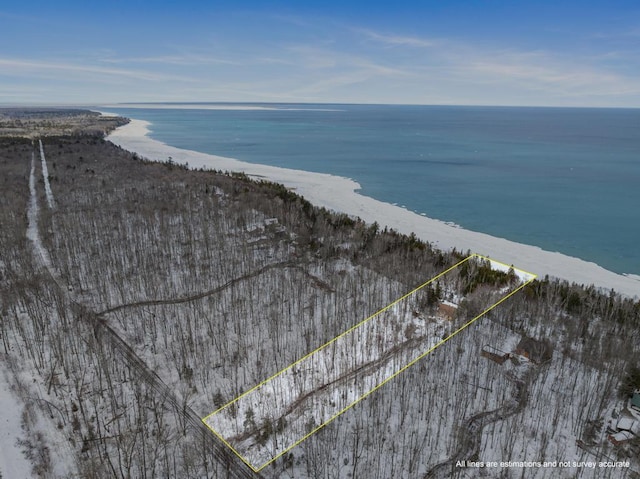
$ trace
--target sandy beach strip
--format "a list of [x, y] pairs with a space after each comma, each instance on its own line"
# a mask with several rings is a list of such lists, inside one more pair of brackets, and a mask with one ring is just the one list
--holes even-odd
[[361, 185], [350, 179], [331, 175], [250, 163], [229, 158], [176, 148], [150, 138], [148, 122], [134, 119], [128, 124], [115, 130], [107, 139], [123, 148], [154, 161], [166, 161], [170, 158], [177, 163], [188, 163], [189, 167], [243, 172], [249, 175], [280, 183], [291, 188], [315, 205], [357, 217], [369, 223], [377, 222], [382, 227], [386, 226], [406, 234], [415, 233], [417, 237], [443, 250], [456, 249], [484, 255], [533, 273], [542, 278], [547, 275], [578, 283], [616, 291], [631, 297], [640, 297], [640, 276], [618, 274], [607, 270], [597, 264], [558, 253], [457, 227], [357, 193]]

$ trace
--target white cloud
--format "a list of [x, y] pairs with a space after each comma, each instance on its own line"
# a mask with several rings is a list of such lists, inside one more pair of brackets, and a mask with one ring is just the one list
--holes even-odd
[[[570, 54], [566, 51], [528, 50], [468, 42], [443, 38], [433, 39], [344, 27], [337, 31], [332, 29], [319, 36], [316, 30], [307, 43], [291, 44], [284, 41], [235, 50], [220, 42], [210, 49], [175, 47], [166, 56], [150, 50], [136, 56], [126, 57], [109, 50], [86, 52], [69, 60], [0, 58], [0, 77], [14, 83], [21, 78], [25, 78], [25, 97], [54, 84], [68, 95], [86, 95], [88, 102], [106, 95], [113, 101], [164, 100], [183, 101], [311, 101], [326, 102], [341, 101], [392, 103], [506, 104], [597, 106], [640, 106], [640, 82], [637, 77], [638, 57], [622, 50], [609, 50], [609, 54]], [[96, 88], [97, 83], [110, 85]]]
[[493, 83], [512, 84], [521, 88], [540, 91], [555, 95], [560, 94], [571, 96], [618, 96], [640, 93], [640, 84], [637, 80], [577, 59], [562, 61], [561, 57], [541, 52], [498, 52], [491, 54], [476, 55], [459, 68], [478, 82], [489, 81]]
[[37, 74], [41, 73], [45, 74], [53, 72], [61, 74], [71, 73], [78, 74], [105, 75], [111, 77], [116, 77], [148, 81], [182, 81], [189, 82], [193, 81], [192, 78], [162, 73], [139, 70], [112, 68], [64, 62], [53, 62], [49, 61], [0, 58], [1, 75], [30, 74]]
[[307, 45], [295, 45], [287, 47], [288, 52], [297, 58], [297, 64], [299, 67], [311, 69], [326, 69], [335, 68], [338, 64], [338, 58], [343, 55], [343, 54]]
[[402, 76], [410, 74], [407, 69], [374, 60], [371, 55], [360, 55], [351, 53], [347, 51], [341, 51], [305, 45], [290, 46], [288, 50], [296, 56], [292, 63], [302, 69], [321, 70], [333, 70], [339, 73], [358, 70], [371, 75]]
[[[386, 45], [397, 47], [393, 56], [386, 56], [388, 67], [410, 71], [424, 80], [425, 87], [450, 93], [454, 84], [461, 87], [474, 88], [481, 94], [483, 86], [500, 86], [521, 91], [524, 98], [533, 95], [541, 102], [545, 94], [550, 102], [557, 100], [558, 96], [584, 97], [587, 103], [589, 97], [602, 96], [618, 97], [640, 94], [640, 80], [633, 73], [639, 70], [637, 55], [622, 51], [611, 52], [607, 55], [579, 54], [559, 48], [555, 51], [511, 49], [442, 38], [436, 40], [390, 33], [382, 33], [368, 29], [352, 28], [356, 33]], [[637, 31], [624, 31], [625, 36], [633, 36]], [[424, 54], [417, 54], [416, 47], [424, 48]], [[493, 92], [491, 102], [498, 101]], [[402, 48], [402, 54], [397, 50]]]
[[602, 32], [598, 32], [593, 35], [593, 38], [600, 39], [635, 39], [640, 37], [640, 26], [625, 30]]
[[282, 58], [266, 56], [258, 57], [252, 61], [257, 64], [274, 65], [294, 65], [294, 62], [290, 60]]
[[167, 55], [140, 57], [109, 57], [101, 59], [102, 62], [107, 63], [119, 64], [124, 63], [146, 63], [172, 65], [214, 65], [218, 64], [227, 65], [241, 65], [242, 63], [230, 60], [217, 58], [204, 55], [186, 54], [184, 55]]
[[399, 35], [385, 34], [366, 29], [355, 29], [356, 32], [363, 34], [368, 38], [387, 45], [396, 46], [405, 46], [427, 48], [435, 46], [438, 42], [433, 40], [416, 37]]

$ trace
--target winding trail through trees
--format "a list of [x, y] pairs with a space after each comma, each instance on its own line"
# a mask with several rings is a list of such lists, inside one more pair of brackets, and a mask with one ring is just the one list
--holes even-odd
[[[378, 371], [387, 363], [393, 360], [396, 355], [402, 350], [424, 347], [424, 342], [431, 338], [427, 336], [422, 336], [409, 339], [402, 343], [395, 346], [387, 351], [382, 355], [374, 360], [361, 365], [354, 369], [348, 371], [333, 380], [318, 385], [295, 400], [284, 410], [282, 414], [275, 418], [271, 418], [272, 422], [277, 422], [282, 419], [286, 420], [293, 415], [301, 415], [301, 410], [303, 406], [309, 410], [314, 409], [305, 404], [309, 399], [314, 397], [329, 389], [336, 384], [343, 384], [360, 376], [368, 373], [372, 374]], [[236, 442], [243, 441], [253, 436], [257, 437], [262, 433], [261, 427], [256, 427], [237, 435], [226, 438], [228, 442]], [[369, 393], [361, 397], [358, 402], [366, 397]], [[356, 404], [353, 402], [347, 409]], [[324, 426], [331, 421], [323, 422]], [[331, 420], [335, 419], [338, 416], [333, 416]], [[386, 376], [383, 380], [387, 380]]]
[[175, 304], [179, 304], [198, 300], [218, 293], [238, 283], [248, 279], [256, 277], [272, 269], [281, 268], [294, 267], [293, 263], [288, 261], [269, 264], [259, 269], [241, 276], [233, 279], [215, 288], [188, 296], [166, 299], [157, 299], [137, 301], [116, 306], [109, 308], [97, 313], [97, 316], [102, 316], [128, 308]]
[[233, 279], [215, 288], [191, 295], [175, 298], [142, 300], [111, 307], [96, 313], [97, 316], [102, 316], [119, 311], [124, 309], [149, 306], [180, 304], [199, 300], [212, 295], [219, 293], [232, 286], [243, 281], [259, 276], [272, 269], [287, 268], [293, 268], [302, 271], [316, 286], [332, 293], [336, 291], [333, 288], [321, 279], [304, 270], [302, 267], [290, 261], [283, 261], [266, 265], [256, 270]]
[[512, 382], [512, 397], [502, 406], [496, 409], [479, 413], [471, 417], [461, 425], [459, 433], [459, 445], [457, 451], [448, 459], [431, 468], [425, 475], [423, 479], [444, 479], [455, 476], [456, 471], [461, 472], [456, 467], [457, 461], [469, 460], [479, 454], [483, 429], [489, 424], [500, 421], [523, 411], [527, 404], [528, 398], [529, 385], [539, 371], [539, 367], [530, 362], [528, 368], [519, 376], [507, 373], [505, 377]]
[[[88, 322], [94, 329], [94, 334], [116, 352], [120, 354], [129, 367], [131, 371], [139, 380], [143, 381], [157, 393], [160, 398], [166, 399], [183, 418], [185, 434], [188, 426], [204, 447], [209, 452], [225, 467], [226, 477], [231, 478], [257, 478], [262, 477], [253, 471], [238, 457], [230, 451], [228, 447], [212, 434], [196, 413], [188, 406], [186, 401], [168, 386], [161, 379], [109, 325], [106, 320], [71, 296], [68, 288], [64, 285], [54, 269], [48, 252], [42, 242], [38, 225], [39, 211], [37, 196], [35, 174], [35, 152], [32, 153], [29, 183], [30, 197], [27, 212], [27, 237], [33, 244], [36, 263], [45, 271], [57, 288], [61, 296], [69, 300], [76, 320]], [[183, 298], [182, 302], [190, 300]], [[127, 307], [124, 305], [116, 309]]]

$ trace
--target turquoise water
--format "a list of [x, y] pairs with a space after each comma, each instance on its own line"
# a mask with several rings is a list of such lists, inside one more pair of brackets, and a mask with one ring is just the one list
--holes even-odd
[[[603, 109], [327, 105], [272, 105], [280, 110], [104, 109], [151, 122], [152, 137], [173, 146], [240, 159], [245, 161], [333, 174], [352, 178], [362, 185], [361, 193], [445, 221], [451, 221], [463, 227], [588, 260], [619, 273], [640, 274], [640, 109]], [[317, 111], [312, 108], [335, 109], [340, 111]]]

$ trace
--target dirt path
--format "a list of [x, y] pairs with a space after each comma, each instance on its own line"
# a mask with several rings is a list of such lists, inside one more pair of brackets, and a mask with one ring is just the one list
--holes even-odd
[[246, 274], [233, 279], [215, 288], [191, 295], [176, 298], [158, 299], [152, 299], [133, 302], [111, 307], [97, 313], [98, 316], [106, 315], [123, 309], [150, 306], [169, 305], [185, 303], [199, 300], [212, 295], [217, 294], [234, 285], [243, 281], [259, 276], [272, 269], [285, 268], [293, 268], [301, 270], [317, 287], [332, 293], [336, 291], [332, 287], [321, 279], [309, 273], [296, 264], [290, 261], [283, 261], [281, 262], [269, 264], [252, 272]]
[[[70, 295], [68, 287], [64, 285], [54, 270], [49, 254], [42, 242], [38, 226], [39, 208], [37, 197], [35, 174], [35, 153], [32, 151], [31, 171], [29, 180], [30, 198], [27, 213], [28, 224], [27, 231], [27, 237], [33, 243], [35, 260], [48, 274], [52, 281], [56, 285], [60, 295], [68, 299], [77, 319], [87, 322], [93, 326], [95, 334], [115, 351], [120, 354], [136, 377], [146, 383], [157, 393], [159, 397], [167, 400], [183, 418], [185, 432], [188, 428], [191, 434], [195, 435], [219, 462], [225, 466], [227, 472], [226, 477], [233, 478], [257, 478], [262, 476], [255, 473], [223, 443], [209, 431], [208, 427], [202, 422], [200, 418], [177, 393], [164, 383], [161, 379], [109, 325], [106, 320]], [[117, 308], [121, 309], [127, 305]]]
[[431, 468], [423, 478], [427, 479], [442, 479], [453, 477], [459, 470], [455, 468], [458, 461], [467, 460], [478, 455], [480, 448], [483, 428], [490, 424], [507, 418], [523, 411], [528, 401], [528, 391], [530, 383], [539, 372], [539, 367], [529, 363], [527, 369], [517, 376], [509, 373], [505, 375], [512, 383], [512, 397], [502, 406], [496, 409], [479, 413], [471, 417], [461, 425], [459, 435], [460, 439], [458, 450], [448, 459]]
[[53, 210], [54, 204], [54, 199], [49, 180], [49, 175], [42, 140], [38, 139], [39, 143], [41, 160], [43, 179], [44, 180], [45, 194], [47, 199], [48, 207]]
[[194, 301], [219, 293], [233, 285], [246, 280], [260, 275], [272, 269], [281, 268], [294, 267], [293, 263], [286, 261], [277, 263], [270, 264], [252, 272], [233, 279], [215, 288], [192, 295], [182, 297], [165, 299], [155, 299], [133, 302], [111, 307], [97, 313], [98, 317], [124, 309], [139, 307], [175, 304], [179, 304]]
[[[424, 335], [420, 337], [413, 338], [395, 346], [387, 351], [381, 356], [354, 369], [350, 370], [338, 377], [328, 382], [320, 384], [296, 399], [283, 411], [281, 415], [275, 418], [271, 418], [271, 421], [275, 423], [282, 419], [287, 419], [293, 415], [299, 416], [314, 408], [309, 408], [306, 402], [315, 396], [321, 394], [333, 386], [345, 383], [355, 378], [360, 375], [373, 374], [381, 369], [384, 365], [392, 360], [401, 350], [408, 349], [414, 349], [424, 345], [424, 341], [430, 339]], [[263, 430], [258, 427], [238, 435], [224, 438], [230, 443], [243, 441], [254, 436], [257, 443], [257, 437]], [[344, 408], [340, 413], [330, 418], [331, 420], [346, 411]], [[356, 403], [351, 403], [347, 409], [353, 406]], [[328, 424], [328, 420], [322, 424]], [[386, 377], [382, 380], [389, 380]], [[363, 395], [358, 401], [364, 398]]]
[[40, 236], [38, 223], [40, 210], [36, 188], [36, 168], [35, 153], [32, 151], [31, 165], [29, 181], [30, 197], [27, 212], [27, 229], [26, 236], [31, 243], [34, 249], [37, 262], [53, 275], [53, 268], [49, 254], [43, 244]]

